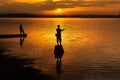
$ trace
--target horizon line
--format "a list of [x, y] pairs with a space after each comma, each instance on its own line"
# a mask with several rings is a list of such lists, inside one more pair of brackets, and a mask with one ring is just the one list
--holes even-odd
[[74, 17], [78, 18], [76, 17], [81, 18], [120, 18], [120, 14], [77, 14], [63, 15], [50, 15], [38, 14], [24, 13], [0, 13], [0, 18], [10, 18], [8, 17], [13, 18], [11, 17], [16, 18], [28, 18], [26, 17], [30, 18], [28, 17], [35, 18], [53, 18], [51, 17], [56, 18], [60, 18], [58, 17], [63, 18], [76, 18]]

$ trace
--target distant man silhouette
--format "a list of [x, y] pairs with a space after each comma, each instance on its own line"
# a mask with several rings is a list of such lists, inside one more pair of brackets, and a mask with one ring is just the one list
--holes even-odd
[[23, 26], [22, 28], [22, 24], [21, 23], [19, 29], [20, 27], [20, 34], [25, 34], [24, 31]]
[[60, 29], [60, 25], [57, 25], [57, 30], [56, 28], [57, 34], [56, 33], [57, 40], [57, 42], [58, 46], [60, 42], [60, 46], [62, 41], [61, 35], [61, 31], [64, 31], [64, 29]]

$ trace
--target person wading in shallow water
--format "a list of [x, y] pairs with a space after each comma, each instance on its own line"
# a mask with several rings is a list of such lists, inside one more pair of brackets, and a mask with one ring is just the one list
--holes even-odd
[[23, 28], [21, 23], [19, 29], [20, 27], [20, 35], [22, 34], [26, 34], [24, 32], [24, 29]]
[[65, 30], [64, 29], [60, 29], [60, 25], [57, 25], [57, 30], [56, 28], [57, 34], [56, 32], [57, 42], [58, 46], [60, 42], [60, 46], [62, 41], [61, 34], [61, 32]]

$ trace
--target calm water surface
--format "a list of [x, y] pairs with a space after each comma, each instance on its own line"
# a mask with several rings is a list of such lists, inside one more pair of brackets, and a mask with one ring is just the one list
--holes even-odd
[[[34, 64], [30, 65], [36, 68], [41, 69], [43, 73], [46, 73], [55, 77], [56, 80], [120, 80], [120, 19], [114, 18], [93, 18], [95, 19], [89, 18], [38, 18], [8, 18], [2, 19], [1, 17], [0, 22], [0, 34], [14, 34], [19, 33], [19, 24], [22, 23], [25, 31], [28, 35], [28, 36], [24, 41], [22, 49], [19, 44], [20, 39], [19, 38], [9, 39], [0, 39], [1, 46], [11, 50], [11, 51], [5, 53], [21, 57], [26, 57], [33, 58], [35, 59]], [[54, 48], [56, 44], [56, 39], [55, 35], [56, 31], [56, 28], [58, 24], [62, 26], [60, 27], [65, 29], [66, 30], [62, 32], [62, 36], [63, 42], [62, 40], [62, 45], [65, 51], [65, 52], [62, 58], [61, 68], [61, 72], [57, 72], [56, 67], [56, 60], [54, 56]]]

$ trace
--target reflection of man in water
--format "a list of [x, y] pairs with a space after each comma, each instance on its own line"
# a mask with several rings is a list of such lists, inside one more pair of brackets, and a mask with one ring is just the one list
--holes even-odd
[[60, 44], [60, 46], [62, 41], [61, 36], [61, 31], [64, 31], [64, 29], [60, 29], [60, 25], [56, 26], [59, 28], [56, 29], [57, 33], [56, 35], [57, 39], [57, 44], [61, 43]]
[[19, 29], [20, 27], [20, 34], [25, 34], [21, 23]]
[[61, 62], [62, 64], [61, 57], [59, 61], [59, 59], [57, 59], [56, 66], [57, 72], [60, 72], [61, 70]]

